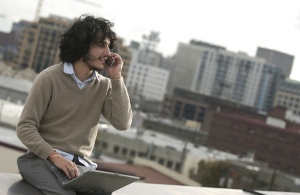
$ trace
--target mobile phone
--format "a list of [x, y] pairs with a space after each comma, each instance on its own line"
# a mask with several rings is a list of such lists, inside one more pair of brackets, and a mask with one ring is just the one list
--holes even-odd
[[109, 67], [112, 66], [115, 61], [116, 60], [112, 60], [114, 59], [110, 56], [109, 57], [108, 56], [106, 60], [105, 58], [105, 64], [109, 66]]

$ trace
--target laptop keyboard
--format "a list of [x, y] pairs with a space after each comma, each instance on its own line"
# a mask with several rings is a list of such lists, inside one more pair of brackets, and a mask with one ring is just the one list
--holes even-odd
[[[56, 167], [53, 163], [49, 161], [51, 165], [50, 165], [52, 170], [59, 181], [60, 181], [64, 184], [71, 180], [71, 179], [68, 178], [62, 170]], [[73, 187], [69, 190], [84, 192], [87, 193], [93, 193], [101, 195], [111, 195], [112, 193], [106, 191], [100, 190], [102, 191], [87, 189], [85, 188]], [[83, 174], [85, 172], [80, 168], [82, 167], [77, 166], [77, 169], [78, 167], [80, 173], [79, 175]]]
[[91, 190], [84, 188], [72, 187], [72, 189], [70, 190], [77, 191], [78, 191], [86, 193], [90, 193], [102, 195], [111, 195], [112, 193], [107, 192], [103, 191]]
[[[112, 194], [105, 191], [90, 190], [90, 189], [75, 187], [70, 187], [70, 189], [74, 191], [78, 191], [88, 193], [95, 193], [101, 195], [109, 195]], [[62, 170], [58, 169], [57, 170], [57, 175], [62, 182], [65, 183], [71, 180], [71, 179], [68, 178]], [[80, 172], [81, 175], [83, 172], [83, 171], [79, 166], [78, 168]]]
[[53, 165], [52, 165], [53, 173], [54, 171], [55, 175], [59, 181], [60, 180], [62, 183], [66, 183], [72, 179], [70, 179], [68, 178], [63, 171], [59, 169]]

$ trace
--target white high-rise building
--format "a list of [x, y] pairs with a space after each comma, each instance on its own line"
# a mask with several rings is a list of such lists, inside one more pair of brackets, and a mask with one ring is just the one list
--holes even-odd
[[259, 96], [260, 90], [261, 80], [265, 66], [269, 66], [265, 63], [265, 59], [257, 57], [252, 57], [242, 52], [236, 53], [226, 50], [225, 48], [201, 42], [193, 42], [190, 44], [179, 43], [175, 57], [176, 67], [172, 79], [171, 86], [172, 90], [176, 87], [186, 89], [203, 94], [227, 100], [251, 107], [257, 107], [257, 97]]
[[169, 71], [152, 65], [139, 62], [140, 55], [140, 51], [132, 49], [132, 57], [127, 77], [126, 84], [129, 94], [133, 96], [140, 97], [146, 100], [157, 101], [162, 101], [165, 94], [169, 76]]

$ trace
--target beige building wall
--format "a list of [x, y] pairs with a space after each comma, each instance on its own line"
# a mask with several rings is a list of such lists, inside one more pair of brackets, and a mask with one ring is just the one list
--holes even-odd
[[[44, 69], [60, 61], [59, 56], [59, 42], [61, 34], [67, 30], [70, 25], [72, 21], [61, 17], [52, 16], [48, 18], [41, 18], [37, 23], [33, 23], [29, 26], [24, 28], [22, 33], [22, 37], [18, 47], [19, 53], [17, 58], [16, 63], [20, 68], [24, 68], [28, 67], [33, 69], [37, 72], [40, 72]], [[124, 39], [119, 37], [116, 43], [115, 52], [119, 53], [122, 58], [124, 63], [123, 66], [122, 73], [124, 80], [126, 80], [130, 62], [131, 60], [131, 53], [128, 49], [128, 47], [123, 44]]]
[[41, 18], [37, 23], [33, 23], [29, 26], [24, 28], [19, 46], [19, 54], [17, 59], [17, 63], [20, 68], [24, 68], [28, 67], [33, 69], [37, 72], [40, 72], [44, 69], [50, 66], [59, 62], [59, 42], [61, 34], [68, 28], [71, 23], [71, 20], [55, 16], [52, 16], [48, 18]]
[[34, 56], [34, 49], [37, 42], [37, 36], [38, 38], [37, 31], [37, 25], [36, 23], [32, 23], [30, 26], [24, 27], [21, 38], [19, 44], [18, 49], [19, 51], [18, 56], [16, 59], [16, 63], [19, 69], [20, 68], [31, 68], [32, 63]]
[[158, 163], [161, 165], [179, 172], [181, 168], [182, 164], [182, 151], [179, 151], [171, 147], [165, 146], [165, 147], [153, 144], [148, 144], [142, 140], [137, 138], [129, 138], [124, 136], [118, 135], [103, 131], [98, 133], [97, 139], [95, 144], [94, 153], [100, 152], [118, 159], [128, 160], [137, 157], [141, 157], [149, 159]]

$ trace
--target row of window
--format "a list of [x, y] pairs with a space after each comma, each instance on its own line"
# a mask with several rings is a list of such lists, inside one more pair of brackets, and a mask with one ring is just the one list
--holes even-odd
[[283, 100], [290, 101], [294, 102], [292, 101], [299, 102], [300, 101], [300, 97], [293, 97], [286, 95], [279, 94], [278, 96], [278, 100]]
[[[146, 153], [144, 152], [134, 150], [123, 147], [123, 148], [117, 145], [114, 145], [113, 149], [113, 153], [116, 155], [120, 155], [123, 157], [130, 157], [132, 158], [136, 156], [142, 157], [142, 158], [146, 156]], [[173, 160], [162, 158], [164, 157], [160, 157], [153, 155], [151, 155], [150, 159], [151, 161], [155, 161], [162, 165], [174, 170], [179, 171], [180, 171], [181, 163], [172, 161]], [[104, 152], [105, 151], [108, 149], [108, 143], [106, 142], [101, 142], [101, 148]]]
[[298, 104], [288, 103], [284, 101], [282, 103], [279, 99], [276, 103], [276, 105], [279, 105], [284, 106], [292, 110], [293, 112], [293, 114], [298, 115], [300, 115], [300, 111], [298, 107]]

